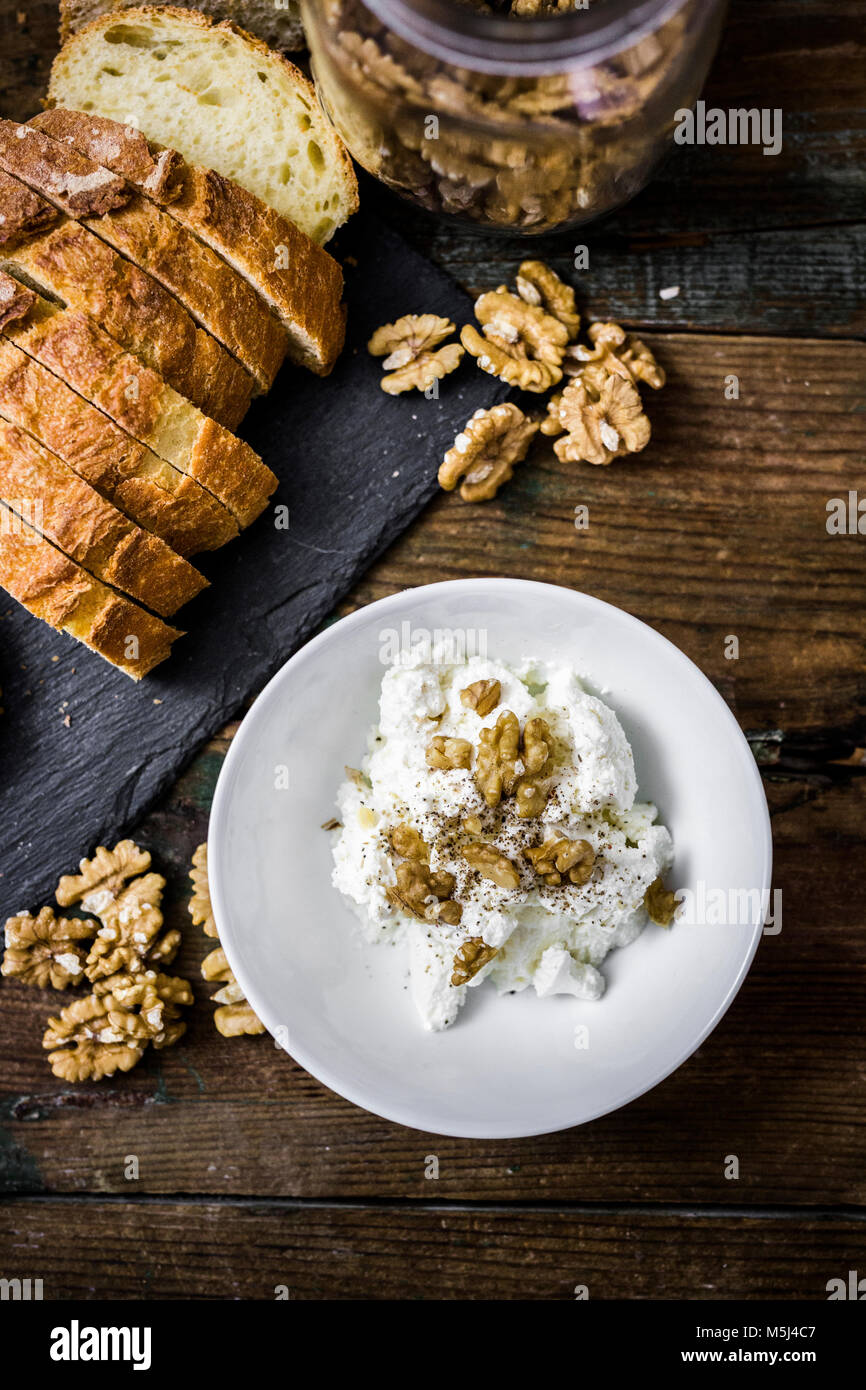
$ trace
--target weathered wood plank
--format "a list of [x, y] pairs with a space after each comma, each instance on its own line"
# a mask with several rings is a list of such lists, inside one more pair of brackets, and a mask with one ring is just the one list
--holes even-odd
[[[573, 246], [579, 242], [590, 247], [590, 269], [581, 274], [597, 316], [615, 316], [636, 324], [670, 328], [853, 336], [866, 331], [862, 286], [866, 277], [866, 82], [866, 58], [861, 9], [856, 0], [734, 0], [722, 47], [704, 93], [709, 105], [780, 108], [784, 118], [784, 144], [780, 155], [766, 158], [758, 147], [676, 148], [649, 188], [620, 213], [583, 231], [535, 240], [482, 236], [451, 221], [438, 222], [367, 185], [366, 198], [387, 208], [387, 216], [414, 243], [472, 289], [496, 283], [509, 276], [528, 246], [565, 272], [572, 270]], [[38, 109], [56, 44], [55, 0], [32, 0], [28, 5], [9, 6], [0, 20], [0, 112], [21, 120]], [[660, 301], [657, 290], [677, 283], [683, 288], [678, 300]]]
[[0, 1215], [0, 1236], [9, 1274], [43, 1279], [45, 1299], [274, 1299], [277, 1291], [294, 1299], [464, 1299], [573, 1300], [580, 1285], [594, 1301], [618, 1298], [661, 1299], [827, 1299], [827, 1281], [862, 1266], [866, 1255], [866, 1223], [854, 1217], [831, 1214], [785, 1218], [748, 1215], [731, 1217], [660, 1211], [656, 1213], [425, 1208], [360, 1209], [347, 1206], [175, 1203], [52, 1203], [8, 1202]]
[[[209, 945], [188, 926], [179, 969], [194, 981], [197, 999], [188, 1036], [173, 1050], [153, 1055], [130, 1075], [95, 1086], [66, 1087], [52, 1078], [39, 1049], [41, 1025], [58, 996], [4, 985], [0, 1027], [4, 1080], [0, 1117], [0, 1186], [7, 1191], [130, 1192], [125, 1167], [128, 1156], [137, 1155], [140, 1171], [135, 1192], [330, 1198], [397, 1197], [488, 1201], [705, 1202], [713, 1205], [866, 1203], [862, 1020], [866, 1003], [866, 887], [853, 865], [866, 810], [866, 778], [846, 787], [815, 788], [792, 782], [768, 783], [776, 843], [775, 885], [782, 890], [783, 931], [764, 940], [746, 983], [725, 1019], [695, 1057], [653, 1092], [618, 1113], [576, 1130], [526, 1141], [468, 1142], [422, 1135], [373, 1118], [328, 1092], [263, 1038], [226, 1041], [216, 1035], [197, 965]], [[213, 766], [198, 789], [194, 769], [165, 808], [151, 816], [142, 834], [162, 865], [174, 863], [200, 835], [206, 814], [192, 802], [210, 784]], [[177, 923], [183, 925], [185, 888], [182, 863], [170, 879]], [[424, 1179], [430, 1154], [440, 1160], [439, 1182]], [[739, 1180], [724, 1176], [731, 1154], [739, 1158]]]

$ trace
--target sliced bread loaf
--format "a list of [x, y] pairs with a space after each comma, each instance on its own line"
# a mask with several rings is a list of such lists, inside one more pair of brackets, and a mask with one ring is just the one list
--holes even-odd
[[0, 415], [37, 439], [130, 519], [160, 537], [180, 555], [189, 556], [200, 551], [216, 549], [238, 535], [238, 526], [230, 512], [194, 480], [135, 440], [95, 406], [7, 338], [0, 338]]
[[[199, 10], [217, 20], [227, 20], [241, 24], [270, 47], [279, 51], [293, 51], [303, 49], [305, 41], [298, 0], [199, 0], [196, 4], [189, 7]], [[60, 35], [62, 43], [94, 18], [104, 14], [112, 14], [136, 6], [137, 0], [60, 0]], [[168, 4], [175, 5], [178, 0], [167, 0]]]
[[[285, 334], [249, 283], [191, 234], [112, 171], [37, 127], [0, 119], [0, 165], [38, 195], [84, 225], [161, 284], [181, 303], [198, 325], [208, 331], [254, 377], [259, 391], [268, 391], [287, 352]], [[100, 195], [109, 181], [119, 184], [123, 199], [104, 207], [105, 197], [95, 197], [92, 210], [85, 202], [81, 185], [92, 185]]]
[[41, 113], [28, 123], [126, 179], [243, 275], [279, 318], [287, 334], [289, 359], [323, 376], [330, 371], [342, 347], [345, 333], [345, 311], [341, 303], [343, 277], [338, 263], [306, 235], [254, 195], [214, 170], [186, 164], [174, 151], [158, 148], [133, 127], [96, 115], [56, 108]]
[[[38, 298], [25, 319], [10, 319], [3, 330], [21, 349], [57, 375], [158, 456], [196, 480], [232, 513], [241, 527], [247, 526], [263, 511], [279, 480], [250, 447], [178, 394], [160, 376], [124, 350], [86, 314], [53, 306]], [[4, 288], [0, 281], [0, 303]]]
[[22, 430], [0, 417], [0, 496], [9, 509], [20, 512], [50, 542], [94, 576], [164, 617], [169, 617], [207, 585], [204, 577], [156, 536], [132, 523], [55, 455]]
[[357, 181], [346, 149], [320, 107], [313, 86], [298, 68], [231, 23], [216, 24], [196, 11], [143, 7], [97, 18], [69, 40], [53, 62], [48, 103], [137, 124], [152, 140], [179, 151], [189, 163], [211, 168], [249, 190], [318, 242], [323, 244], [357, 207]]
[[173, 387], [214, 418], [232, 427], [238, 424], [248, 408], [254, 379], [210, 334], [197, 327], [184, 307], [149, 275], [123, 257], [79, 223], [63, 218], [54, 228], [10, 246], [0, 247], [0, 266], [41, 293], [91, 315], [119, 343], [165, 377]]
[[67, 632], [137, 681], [168, 656], [173, 642], [182, 633], [99, 581], [46, 540], [38, 531], [0, 502], [0, 585], [25, 608], [57, 630]]

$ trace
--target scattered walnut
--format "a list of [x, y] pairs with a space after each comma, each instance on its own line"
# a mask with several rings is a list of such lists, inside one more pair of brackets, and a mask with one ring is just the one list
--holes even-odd
[[463, 357], [463, 348], [455, 342], [437, 350], [433, 350], [456, 330], [453, 322], [433, 314], [416, 315], [409, 314], [376, 330], [368, 344], [370, 354], [384, 357], [383, 366], [389, 374], [381, 378], [381, 388], [389, 394], [398, 394], [411, 389], [426, 390], [433, 382], [455, 370]]
[[455, 331], [455, 324], [450, 320], [431, 313], [422, 315], [408, 314], [377, 329], [368, 342], [368, 350], [372, 355], [385, 357], [383, 365], [387, 370], [395, 370], [415, 360], [421, 353], [435, 348]]
[[651, 920], [660, 926], [669, 927], [673, 920], [678, 906], [675, 893], [665, 888], [662, 878], [658, 877], [648, 888], [644, 896], [644, 905]]
[[59, 906], [67, 907], [81, 901], [84, 911], [98, 913], [114, 897], [127, 880], [145, 872], [150, 867], [151, 859], [149, 852], [143, 851], [130, 839], [118, 843], [112, 851], [100, 846], [91, 860], [81, 859], [79, 876], [64, 875], [59, 881], [55, 896]]
[[559, 408], [559, 415], [567, 433], [555, 441], [554, 450], [562, 461], [584, 460], [592, 464], [607, 465], [616, 457], [642, 450], [649, 441], [651, 430], [638, 393], [632, 383], [619, 376], [608, 376], [598, 393], [587, 387], [580, 378], [572, 381], [563, 393]]
[[160, 907], [165, 880], [161, 875], [150, 873], [134, 879], [122, 891], [97, 913], [102, 924], [92, 945], [87, 959], [86, 974], [92, 980], [112, 974], [118, 969], [129, 969], [134, 955], [142, 958], [151, 947], [163, 925], [163, 916]]
[[141, 1057], [148, 1043], [160, 1048], [174, 1044], [187, 1026], [180, 1020], [180, 1005], [192, 1004], [192, 993], [186, 981], [148, 971], [145, 976], [117, 975], [101, 982], [92, 994], [75, 1001], [58, 1016], [50, 1018], [43, 1040], [43, 1048], [51, 1049], [48, 1060], [56, 1076], [70, 1081], [97, 1080], [118, 1070], [129, 1070]]
[[480, 936], [465, 941], [454, 955], [452, 973], [450, 981], [451, 985], [457, 987], [465, 984], [477, 974], [497, 953], [497, 949], [486, 944]]
[[589, 326], [588, 335], [593, 345], [592, 349], [577, 345], [569, 349], [564, 369], [568, 375], [578, 375], [588, 388], [599, 392], [609, 374], [619, 376], [635, 385], [646, 383], [657, 391], [665, 384], [666, 375], [649, 348], [640, 340], [628, 335], [620, 325], [610, 322], [601, 322]]
[[470, 768], [472, 755], [472, 744], [465, 739], [436, 735], [428, 746], [426, 752], [427, 765], [434, 770], [465, 769]]
[[471, 417], [446, 454], [439, 470], [438, 479], [443, 489], [452, 491], [462, 477], [461, 496], [467, 503], [487, 500], [495, 496], [500, 486], [512, 477], [514, 465], [524, 459], [538, 427], [537, 423], [527, 418], [515, 404], [498, 404], [489, 410], [479, 410]]
[[416, 359], [395, 371], [382, 377], [380, 384], [382, 390], [389, 394], [396, 395], [412, 389], [427, 391], [434, 381], [441, 379], [455, 370], [459, 366], [464, 354], [464, 349], [459, 344], [453, 343], [445, 345], [436, 352], [423, 353]]
[[471, 844], [463, 847], [462, 854], [467, 863], [483, 877], [491, 881], [504, 890], [513, 890], [519, 887], [520, 881], [519, 873], [512, 862], [492, 845], [486, 844]]
[[547, 436], [555, 436], [563, 433], [565, 429], [560, 417], [560, 409], [563, 392], [556, 392], [549, 399], [547, 403], [547, 414], [542, 419], [539, 426], [540, 432]]
[[527, 857], [531, 860], [535, 873], [549, 886], [560, 886], [564, 874], [571, 883], [580, 886], [589, 881], [595, 865], [595, 852], [592, 845], [586, 840], [571, 841], [566, 838], [550, 840], [538, 847], [526, 850]]
[[399, 823], [391, 829], [389, 837], [392, 848], [400, 856], [405, 859], [423, 863], [429, 863], [429, 848], [417, 830], [404, 823]]
[[510, 711], [504, 710], [492, 728], [485, 728], [480, 731], [476, 762], [475, 781], [488, 807], [498, 806], [503, 796], [511, 793], [518, 777], [517, 766], [520, 735], [518, 718]]
[[461, 342], [483, 370], [509, 384], [531, 392], [543, 392], [560, 382], [562, 355], [568, 340], [568, 330], [563, 323], [539, 306], [527, 303], [503, 286], [479, 296], [474, 310], [484, 332], [480, 333], [473, 325], [465, 325], [461, 332]]
[[451, 898], [457, 882], [453, 875], [444, 871], [433, 871], [426, 864], [406, 860], [397, 865], [396, 871], [397, 887], [390, 887], [385, 891], [389, 901], [396, 910], [404, 910], [423, 921], [442, 920], [451, 925], [457, 925], [462, 915], [462, 905]]
[[481, 718], [485, 717], [495, 709], [501, 700], [501, 682], [497, 679], [482, 679], [471, 684], [460, 691], [460, 699], [464, 707], [474, 710]]
[[193, 924], [202, 927], [204, 934], [210, 937], [218, 937], [210, 898], [207, 871], [207, 843], [198, 846], [192, 857], [192, 868], [189, 875], [193, 883], [193, 893], [188, 906]]
[[480, 835], [483, 830], [483, 824], [481, 818], [473, 813], [463, 818], [461, 823], [463, 829], [467, 834], [476, 835]]
[[[232, 989], [233, 995], [231, 1003], [219, 998], [223, 991], [218, 991], [214, 998], [221, 1006], [214, 1011], [214, 1023], [221, 1035], [229, 1037], [245, 1034], [261, 1034], [266, 1030], [242, 995], [222, 949], [220, 946], [206, 956], [201, 968], [204, 979], [220, 980]], [[194, 925], [201, 925], [206, 936], [219, 939], [212, 911], [207, 874], [207, 845], [203, 844], [198, 847], [193, 856], [193, 868], [190, 874], [194, 885], [194, 892], [189, 904], [189, 909]], [[160, 943], [151, 951], [154, 960]]]
[[79, 984], [83, 977], [86, 952], [78, 943], [92, 939], [98, 928], [98, 922], [91, 920], [57, 918], [51, 907], [43, 907], [36, 918], [26, 912], [8, 919], [5, 925], [6, 947], [0, 974], [16, 978], [25, 984], [43, 988], [50, 986], [61, 991], [71, 984]]
[[172, 929], [167, 931], [157, 939], [147, 952], [146, 959], [148, 966], [159, 964], [170, 964], [175, 958], [182, 942], [182, 936], [180, 930]]
[[561, 280], [559, 276], [543, 262], [538, 260], [526, 260], [521, 264], [516, 281], [517, 292], [528, 304], [539, 305], [565, 325], [570, 339], [576, 338], [580, 328], [580, 316], [575, 307], [575, 294], [573, 288]]

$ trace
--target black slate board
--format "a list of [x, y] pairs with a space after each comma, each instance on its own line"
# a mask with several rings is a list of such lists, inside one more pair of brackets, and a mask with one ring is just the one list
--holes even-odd
[[[196, 558], [213, 587], [184, 609], [175, 624], [187, 630], [168, 661], [138, 685], [64, 634], [55, 633], [0, 592], [0, 907], [1, 916], [50, 900], [59, 874], [70, 870], [99, 843], [110, 843], [132, 827], [201, 745], [235, 714], [326, 615], [367, 566], [412, 519], [435, 491], [437, 462], [471, 412], [504, 397], [505, 389], [466, 362], [441, 385], [438, 400], [414, 391], [392, 399], [379, 390], [380, 365], [365, 350], [374, 328], [407, 312], [431, 311], [451, 317], [458, 326], [471, 317], [471, 303], [459, 287], [375, 218], [361, 215], [341, 240], [350, 317], [346, 349], [329, 379], [285, 367], [268, 397], [254, 405], [240, 431], [281, 479], [270, 510], [239, 539], [217, 554]], [[289, 506], [289, 529], [275, 528], [273, 507]]]

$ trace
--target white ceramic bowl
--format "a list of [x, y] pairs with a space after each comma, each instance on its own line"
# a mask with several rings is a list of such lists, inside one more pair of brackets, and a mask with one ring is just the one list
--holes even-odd
[[[634, 748], [641, 796], [655, 801], [676, 842], [673, 886], [770, 892], [771, 840], [766, 800], [751, 751], [725, 703], [697, 667], [663, 637], [627, 613], [574, 590], [518, 580], [482, 579], [434, 584], [380, 600], [328, 628], [287, 662], [256, 701], [235, 737], [218, 782], [208, 836], [210, 880], [217, 926], [227, 957], [249, 1002], [280, 1045], [319, 1081], [361, 1107], [407, 1126], [448, 1135], [483, 1138], [527, 1136], [573, 1126], [620, 1107], [654, 1086], [688, 1058], [717, 1024], [743, 981], [761, 936], [762, 912], [755, 907], [734, 925], [649, 927], [633, 945], [610, 955], [602, 968], [609, 985], [596, 1004], [562, 996], [540, 1000], [531, 991], [499, 998], [488, 984], [476, 988], [450, 1031], [425, 1033], [408, 998], [406, 963], [399, 949], [361, 945], [355, 918], [331, 883], [331, 836], [319, 827], [334, 815], [334, 798], [345, 764], [358, 765], [377, 714], [384, 633], [448, 628], [486, 634], [488, 655], [514, 662], [527, 655], [568, 661], [616, 711]], [[588, 1047], [575, 1047], [577, 1024], [588, 1026]]]

